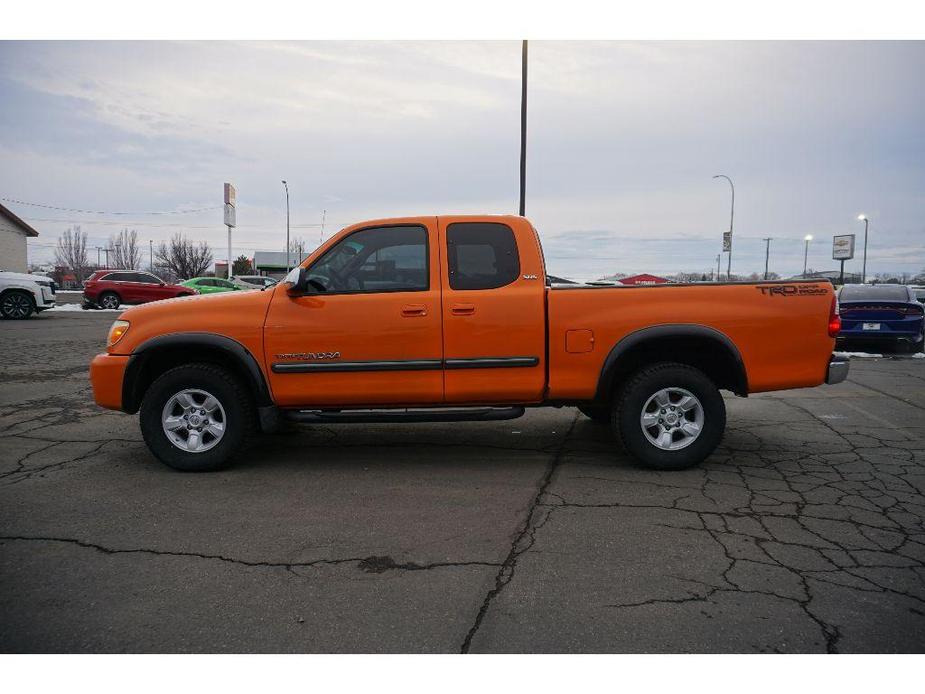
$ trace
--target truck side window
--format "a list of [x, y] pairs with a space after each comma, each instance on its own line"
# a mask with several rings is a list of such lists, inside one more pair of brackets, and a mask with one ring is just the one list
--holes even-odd
[[409, 291], [426, 291], [429, 287], [427, 232], [422, 226], [397, 226], [364, 229], [350, 234], [339, 242], [309, 268], [308, 278], [324, 288], [328, 293], [359, 293]]
[[472, 223], [467, 222], [450, 224], [447, 231], [449, 282], [451, 288], [457, 290], [474, 290], [498, 288], [509, 284], [516, 280], [520, 271], [519, 256], [515, 238], [511, 229], [506, 225], [498, 223]]

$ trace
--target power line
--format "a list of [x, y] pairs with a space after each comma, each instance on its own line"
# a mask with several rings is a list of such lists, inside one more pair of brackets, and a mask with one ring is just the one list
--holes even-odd
[[[84, 220], [49, 218], [22, 217], [27, 221], [34, 222], [113, 226], [166, 228], [207, 229], [214, 229], [222, 225], [190, 225], [182, 223], [152, 223], [144, 222], [104, 220]], [[323, 226], [317, 223], [294, 224], [290, 228], [317, 228]], [[263, 228], [268, 228], [272, 225], [262, 224], [240, 224], [236, 227]]]
[[54, 210], [93, 214], [130, 215], [166, 215], [187, 214], [222, 209], [221, 206], [208, 207], [188, 210], [168, 211], [144, 211], [134, 212], [112, 211], [88, 210], [55, 206], [46, 204], [29, 202], [8, 198], [0, 198], [0, 200], [11, 203]]

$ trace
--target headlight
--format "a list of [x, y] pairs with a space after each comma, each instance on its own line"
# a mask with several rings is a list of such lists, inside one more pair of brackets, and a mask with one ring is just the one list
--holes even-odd
[[123, 337], [130, 327], [130, 323], [128, 321], [120, 320], [113, 321], [113, 323], [109, 331], [107, 342], [107, 347], [111, 347], [117, 343]]

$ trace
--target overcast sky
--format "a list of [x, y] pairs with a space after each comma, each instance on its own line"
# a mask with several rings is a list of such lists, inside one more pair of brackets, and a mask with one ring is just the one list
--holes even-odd
[[[517, 42], [347, 43], [206, 43], [2, 42], [0, 51], [0, 197], [75, 209], [140, 212], [216, 208], [196, 214], [115, 216], [60, 211], [3, 202], [41, 232], [30, 244], [30, 261], [45, 261], [59, 232], [78, 220], [97, 246], [124, 225], [157, 242], [180, 228], [211, 243], [223, 259], [225, 236], [220, 207], [223, 181], [232, 181], [239, 190], [235, 254], [285, 248], [285, 198], [280, 178], [290, 183], [293, 233], [316, 245], [323, 210], [327, 210], [326, 235], [364, 218], [441, 213], [517, 213], [521, 44]], [[727, 173], [737, 184], [733, 272], [762, 271], [765, 236], [771, 236], [771, 270], [787, 275], [802, 271], [804, 235], [813, 234], [808, 265], [831, 270], [831, 235], [862, 232], [861, 211], [871, 218], [868, 271], [923, 271], [925, 261], [925, 42], [868, 42], [652, 43], [530, 42], [527, 214], [541, 232], [550, 273], [587, 279], [611, 273], [710, 271], [729, 220], [729, 186], [711, 175]]]

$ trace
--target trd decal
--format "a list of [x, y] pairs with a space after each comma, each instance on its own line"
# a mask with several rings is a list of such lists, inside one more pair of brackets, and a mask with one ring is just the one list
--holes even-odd
[[286, 353], [273, 355], [279, 359], [302, 360], [306, 361], [315, 360], [325, 360], [338, 359], [342, 356], [338, 350], [334, 352], [320, 352], [316, 353], [312, 352], [298, 353]]
[[828, 289], [817, 286], [791, 285], [774, 285], [770, 286], [760, 286], [756, 287], [763, 295], [770, 296], [787, 296], [820, 295], [825, 295], [829, 293]]

